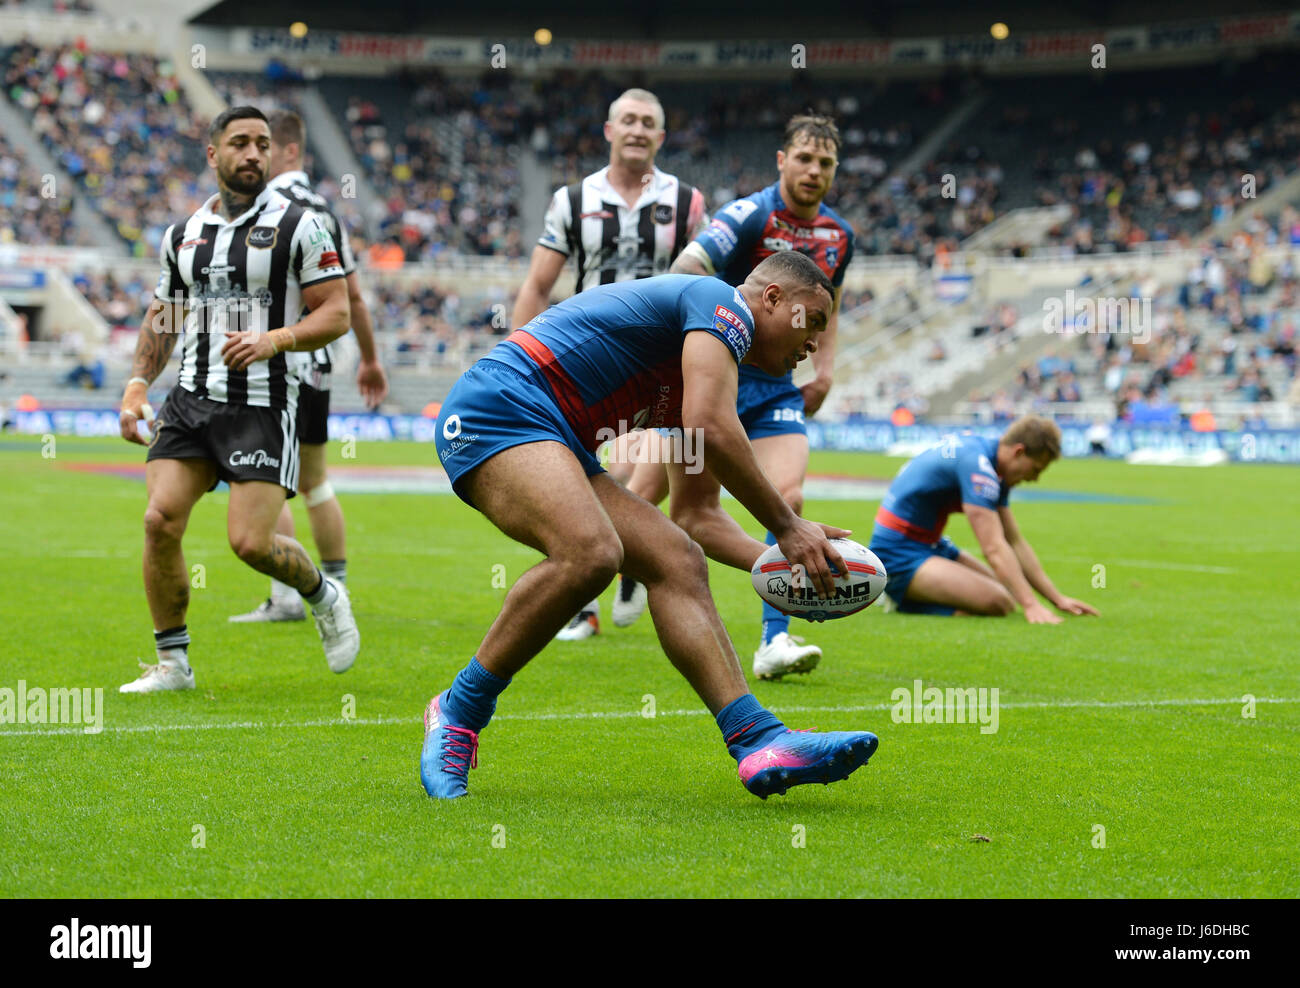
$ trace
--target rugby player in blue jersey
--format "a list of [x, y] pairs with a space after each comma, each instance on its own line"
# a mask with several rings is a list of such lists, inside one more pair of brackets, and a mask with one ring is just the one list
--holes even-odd
[[[698, 544], [656, 508], [611, 480], [594, 455], [601, 443], [636, 426], [689, 430], [703, 439], [703, 463], [775, 537], [789, 561], [803, 566], [812, 584], [824, 594], [832, 591], [831, 567], [845, 571], [844, 561], [827, 540], [845, 531], [800, 519], [763, 474], [736, 412], [739, 366], [746, 362], [777, 376], [816, 350], [833, 308], [831, 284], [816, 264], [798, 253], [783, 252], [758, 265], [739, 287], [714, 279], [672, 275], [595, 287], [540, 313], [459, 378], [443, 404], [436, 431], [438, 454], [457, 494], [513, 539], [540, 551], [546, 557], [516, 581], [471, 661], [426, 708], [420, 778], [431, 797], [452, 798], [466, 794], [468, 770], [475, 765], [479, 734], [488, 724], [501, 691], [591, 596], [621, 571], [647, 586], [648, 604], [663, 649], [715, 717], [746, 789], [762, 798], [800, 783], [839, 781], [868, 760], [878, 740], [869, 732], [792, 732], [753, 698], [709, 591], [706, 559]], [[764, 547], [733, 524], [751, 565]]]
[[[854, 249], [854, 232], [848, 223], [822, 201], [831, 187], [837, 167], [841, 136], [830, 117], [797, 114], [787, 124], [783, 142], [775, 157], [780, 180], [761, 191], [723, 206], [708, 226], [682, 252], [669, 270], [680, 273], [717, 276], [729, 284], [740, 285], [759, 262], [777, 252], [794, 251], [810, 257], [833, 283], [834, 300], [826, 331], [812, 360], [817, 376], [801, 388], [794, 386], [790, 371], [774, 374], [756, 365], [740, 368], [739, 414], [760, 465], [795, 514], [803, 509], [803, 485], [810, 456], [804, 417], [818, 412], [831, 386], [841, 286]], [[779, 678], [788, 673], [807, 673], [820, 662], [821, 649], [788, 634], [790, 617], [764, 602], [762, 606], [762, 639], [752, 661], [757, 678]], [[628, 488], [648, 499], [662, 496], [662, 474], [637, 467]], [[687, 524], [681, 508], [673, 507], [674, 517]], [[699, 503], [694, 491], [684, 504]], [[776, 541], [769, 531], [768, 545]]]
[[[1043, 417], [1027, 416], [1014, 422], [999, 439], [951, 435], [907, 463], [893, 480], [876, 516], [870, 547], [883, 562], [889, 576], [886, 593], [898, 611], [912, 613], [1006, 616], [1020, 604], [1029, 623], [1057, 624], [1063, 620], [1038, 601], [1034, 590], [1067, 615], [1098, 615], [1092, 606], [1062, 594], [1048, 577], [1028, 540], [1023, 536], [1008, 504], [1010, 488], [1021, 482], [1034, 482], [1061, 453], [1061, 433], [1057, 424]], [[988, 565], [958, 547], [942, 533], [949, 513], [965, 513]]]

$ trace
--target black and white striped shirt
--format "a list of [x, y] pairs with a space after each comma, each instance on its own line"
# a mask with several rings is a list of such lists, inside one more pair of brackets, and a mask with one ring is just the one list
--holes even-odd
[[639, 279], [666, 272], [677, 255], [708, 222], [702, 192], [655, 168], [638, 201], [630, 209], [608, 180], [608, 166], [573, 184], [559, 189], [553, 195], [538, 244], [568, 256], [576, 256], [578, 267], [577, 292], [596, 285]]
[[227, 331], [254, 330], [265, 332], [298, 322], [304, 311], [302, 288], [344, 276], [340, 255], [320, 215], [267, 187], [244, 213], [229, 222], [213, 211], [219, 197], [213, 197], [184, 222], [171, 225], [164, 235], [160, 253], [161, 276], [154, 295], [162, 301], [186, 306], [179, 385], [200, 398], [279, 410], [296, 410], [299, 376], [285, 352], [236, 372], [224, 364], [221, 352]]
[[[318, 212], [334, 240], [345, 276], [353, 273], [356, 269], [355, 258], [346, 229], [323, 197], [313, 190], [306, 172], [296, 170], [282, 173], [270, 179], [268, 186], [277, 190], [298, 204]], [[333, 344], [328, 345], [308, 354], [294, 354], [301, 364], [300, 373], [302, 381], [318, 391], [330, 390], [330, 377], [333, 366]]]

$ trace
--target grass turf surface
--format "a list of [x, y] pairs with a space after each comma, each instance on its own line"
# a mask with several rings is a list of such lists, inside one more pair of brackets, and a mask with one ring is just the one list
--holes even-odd
[[[1066, 460], [1048, 471], [1041, 489], [1155, 499], [1154, 505], [1012, 499], [1022, 527], [1062, 590], [1098, 605], [1104, 617], [1033, 628], [1022, 620], [951, 620], [867, 612], [843, 621], [800, 629], [826, 652], [813, 675], [753, 685], [757, 696], [793, 727], [872, 730], [882, 739], [876, 756], [847, 781], [759, 801], [743, 790], [713, 721], [661, 653], [647, 617], [630, 629], [613, 629], [605, 594], [604, 633], [587, 643], [549, 646], [513, 683], [483, 737], [468, 800], [432, 803], [417, 782], [422, 707], [465, 664], [503, 599], [492, 567], [512, 581], [536, 559], [451, 496], [345, 495], [352, 597], [364, 639], [360, 659], [344, 677], [329, 674], [312, 625], [232, 626], [225, 619], [264, 598], [267, 580], [243, 566], [225, 545], [225, 494], [211, 494], [196, 508], [186, 540], [187, 563], [205, 567], [189, 613], [196, 692], [126, 697], [115, 692], [153, 652], [139, 569], [144, 488], [138, 481], [68, 469], [78, 463], [138, 463], [142, 456], [122, 443], [60, 438], [52, 460], [35, 440], [6, 440], [0, 453], [0, 529], [6, 549], [0, 687], [104, 687], [104, 733], [31, 735], [52, 727], [0, 724], [0, 884], [10, 896], [1292, 896], [1300, 892], [1300, 792], [1294, 784], [1300, 717], [1300, 669], [1295, 662], [1295, 558], [1300, 471], [1259, 465], [1188, 470]], [[970, 724], [894, 724], [890, 693], [919, 679], [927, 686], [998, 687], [1002, 704], [997, 734]], [[713, 591], [747, 668], [758, 631], [758, 602], [744, 574], [714, 566]], [[431, 446], [360, 444], [349, 466], [434, 465]], [[888, 478], [902, 462], [874, 456], [815, 454], [813, 472]], [[875, 503], [812, 501], [806, 514], [868, 536]], [[948, 534], [972, 548], [965, 519], [953, 518]], [[342, 720], [346, 694], [355, 699], [355, 721]], [[1094, 565], [1105, 566], [1105, 588], [1093, 588]], [[1252, 719], [1239, 698], [1260, 698]], [[651, 694], [658, 717], [642, 717]]]

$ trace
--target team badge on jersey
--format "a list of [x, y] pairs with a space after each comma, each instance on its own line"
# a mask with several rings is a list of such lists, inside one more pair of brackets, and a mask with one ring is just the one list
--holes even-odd
[[268, 226], [254, 226], [248, 232], [246, 239], [246, 244], [249, 248], [270, 249], [274, 247], [278, 238], [278, 227]]
[[832, 270], [838, 266], [839, 256], [839, 248], [836, 246], [827, 246], [825, 252], [826, 266]]
[[993, 501], [999, 500], [1000, 492], [1000, 484], [997, 479], [974, 472], [971, 476], [972, 488], [977, 496]]

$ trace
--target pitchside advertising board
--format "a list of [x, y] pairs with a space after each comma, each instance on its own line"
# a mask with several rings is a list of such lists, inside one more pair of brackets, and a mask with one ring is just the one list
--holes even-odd
[[[1181, 458], [1192, 460], [1222, 451], [1231, 461], [1300, 464], [1300, 429], [1200, 432], [1178, 427], [1140, 427], [1118, 423], [1111, 425], [1106, 447], [1108, 457], [1119, 458], [1142, 452], [1168, 454], [1169, 459]], [[816, 450], [885, 453], [900, 447], [917, 448], [934, 444], [956, 432], [997, 439], [1006, 426], [983, 426], [967, 429], [935, 425], [896, 426], [887, 421], [811, 421], [806, 422], [811, 449]], [[119, 412], [111, 409], [68, 408], [33, 411], [6, 411], [9, 431], [26, 435], [119, 436]], [[434, 442], [437, 420], [412, 415], [330, 414], [328, 427], [330, 440]], [[1087, 457], [1092, 453], [1086, 424], [1062, 424], [1062, 452], [1065, 457]]]
[[936, 65], [982, 63], [1039, 63], [1092, 57], [1094, 45], [1103, 44], [1110, 55], [1196, 51], [1276, 44], [1293, 44], [1300, 40], [1300, 13], [1284, 12], [1092, 31], [1056, 31], [1015, 34], [1001, 42], [986, 35], [880, 40], [808, 40], [794, 54], [788, 41], [720, 41], [686, 42], [559, 40], [543, 47], [530, 39], [496, 39], [385, 35], [356, 32], [312, 31], [297, 39], [284, 30], [257, 28], [198, 28], [195, 37], [233, 54], [356, 60], [375, 59], [405, 64], [499, 67], [502, 58], [536, 64], [586, 67], [738, 69], [789, 66], [796, 53], [806, 67], [830, 68], [869, 65]]

